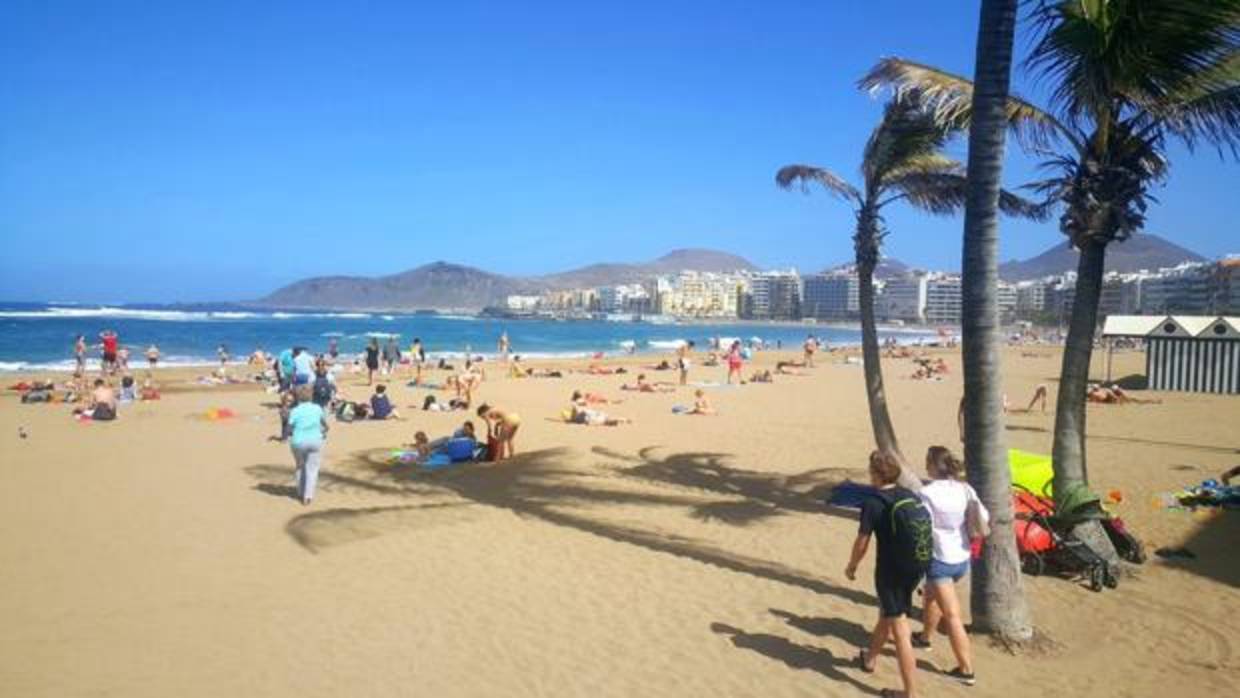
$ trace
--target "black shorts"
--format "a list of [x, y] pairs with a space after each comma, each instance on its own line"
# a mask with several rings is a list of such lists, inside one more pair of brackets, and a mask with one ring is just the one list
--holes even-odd
[[117, 358], [116, 353], [103, 352], [103, 362], [108, 364], [115, 363]]
[[875, 574], [876, 595], [878, 599], [882, 618], [892, 618], [911, 615], [913, 594], [922, 579], [923, 575], [919, 574], [911, 576], [889, 576]]
[[376, 370], [379, 368], [379, 364], [378, 359], [371, 360], [367, 358], [366, 365], [369, 370]]

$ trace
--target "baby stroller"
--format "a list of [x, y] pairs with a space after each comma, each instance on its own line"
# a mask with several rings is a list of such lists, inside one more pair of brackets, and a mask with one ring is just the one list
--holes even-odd
[[1083, 578], [1091, 590], [1098, 592], [1105, 588], [1116, 588], [1118, 579], [1108, 562], [1070, 532], [1075, 525], [1090, 518], [1106, 519], [1097, 496], [1082, 488], [1074, 492], [1075, 496], [1069, 498], [1068, 515], [1056, 515], [1053, 501], [1047, 497], [1040, 496], [1019, 485], [1013, 485], [1014, 526], [1023, 572], [1035, 576], [1050, 573]]

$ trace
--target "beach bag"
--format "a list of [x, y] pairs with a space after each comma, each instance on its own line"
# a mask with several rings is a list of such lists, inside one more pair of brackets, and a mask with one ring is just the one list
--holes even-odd
[[892, 528], [892, 538], [894, 567], [904, 576], [924, 575], [929, 568], [933, 553], [932, 519], [929, 511], [920, 498], [914, 495], [889, 500], [885, 517]]
[[356, 416], [354, 403], [346, 401], [339, 406], [336, 413], [336, 417], [338, 421], [347, 422], [353, 422]]
[[983, 507], [974, 490], [966, 485], [968, 496], [965, 515], [965, 526], [967, 535], [970, 540], [983, 539], [989, 537], [991, 531], [987, 517], [983, 516]]

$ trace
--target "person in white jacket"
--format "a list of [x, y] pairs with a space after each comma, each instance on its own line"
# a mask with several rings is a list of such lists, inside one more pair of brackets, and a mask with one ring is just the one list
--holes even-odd
[[926, 577], [924, 623], [923, 632], [914, 634], [913, 645], [927, 650], [941, 622], [945, 624], [950, 643], [959, 665], [947, 674], [967, 685], [974, 685], [975, 680], [969, 639], [965, 631], [955, 584], [969, 572], [971, 548], [967, 513], [971, 503], [981, 520], [988, 523], [989, 515], [970, 485], [963, 481], [963, 465], [946, 447], [932, 446], [927, 451], [926, 468], [930, 481], [921, 488], [919, 493], [931, 513], [933, 524], [933, 557]]

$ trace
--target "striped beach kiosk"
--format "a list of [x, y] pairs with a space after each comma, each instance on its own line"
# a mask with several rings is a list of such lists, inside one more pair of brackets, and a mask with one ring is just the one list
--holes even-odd
[[[1216, 316], [1108, 316], [1102, 335], [1107, 339], [1122, 337], [1142, 339], [1146, 346], [1146, 371], [1149, 389], [1164, 391], [1240, 394], [1240, 317]], [[1108, 375], [1110, 371], [1110, 341], [1108, 341]]]

